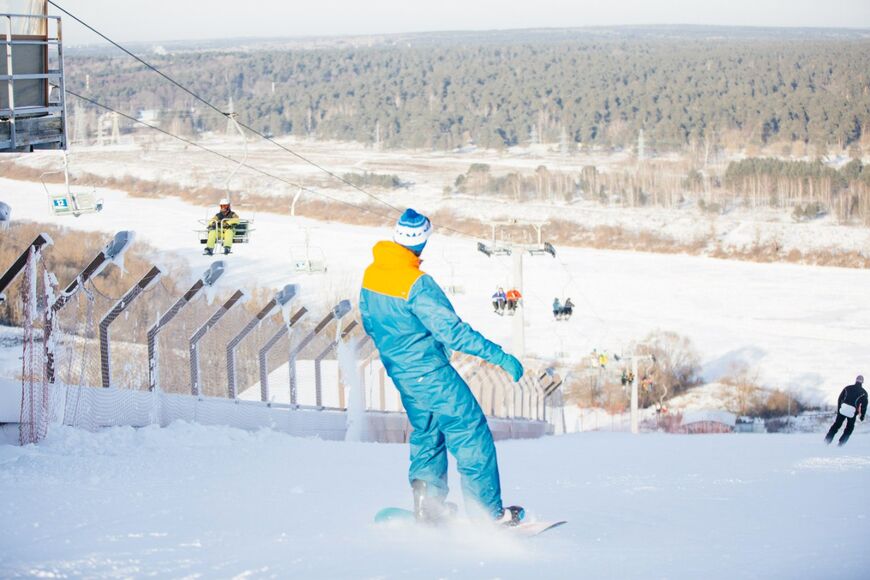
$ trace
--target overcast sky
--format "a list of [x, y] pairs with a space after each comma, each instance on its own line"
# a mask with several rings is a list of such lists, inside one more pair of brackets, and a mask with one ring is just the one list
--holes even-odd
[[[363, 34], [453, 30], [476, 30], [542, 27], [572, 27], [635, 24], [697, 24], [798, 27], [837, 27], [870, 28], [870, 0], [367, 0], [249, 0], [245, 2], [226, 0], [55, 0], [59, 4], [119, 41], [151, 41], [232, 37], [268, 37]], [[70, 22], [64, 26], [65, 41], [76, 44], [96, 42], [96, 38], [76, 23]]]

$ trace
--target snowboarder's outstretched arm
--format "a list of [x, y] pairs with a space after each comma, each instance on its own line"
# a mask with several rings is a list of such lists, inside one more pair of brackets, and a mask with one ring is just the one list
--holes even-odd
[[522, 375], [522, 365], [513, 357], [505, 353], [500, 346], [487, 339], [458, 317], [445, 294], [431, 276], [425, 274], [414, 284], [409, 299], [410, 308], [423, 325], [440, 342], [451, 349], [479, 357], [506, 370], [517, 381]]

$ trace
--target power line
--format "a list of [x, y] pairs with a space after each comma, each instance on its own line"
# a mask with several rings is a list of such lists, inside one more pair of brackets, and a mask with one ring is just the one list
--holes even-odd
[[[88, 97], [79, 94], [67, 88], [66, 93], [104, 110], [114, 113], [128, 120], [153, 130], [234, 163], [240, 163], [237, 159], [196, 142], [140, 120], [128, 114], [122, 112]], [[300, 184], [258, 168], [247, 163], [245, 167], [255, 172], [323, 198], [387, 219], [392, 220], [392, 216], [379, 212], [367, 207], [358, 205], [311, 189]]]
[[[47, 0], [50, 4], [137, 61], [192, 97], [225, 117], [229, 117], [228, 113], [223, 111], [200, 95], [185, 86], [157, 68], [96, 29], [52, 0]], [[341, 182], [349, 186], [400, 214], [403, 210], [380, 198], [347, 179], [337, 174], [269, 137], [263, 133], [239, 121], [239, 125], [252, 133], [265, 140]]]

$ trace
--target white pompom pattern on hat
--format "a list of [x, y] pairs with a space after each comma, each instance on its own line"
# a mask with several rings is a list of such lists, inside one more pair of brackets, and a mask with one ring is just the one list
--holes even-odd
[[393, 238], [395, 242], [403, 246], [411, 248], [417, 247], [425, 244], [431, 235], [433, 230], [430, 220], [425, 216], [418, 213], [412, 209], [407, 209], [400, 218], [395, 227]]

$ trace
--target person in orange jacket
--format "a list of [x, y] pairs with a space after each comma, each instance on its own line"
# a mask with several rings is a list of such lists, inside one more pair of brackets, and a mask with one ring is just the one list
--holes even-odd
[[506, 295], [507, 303], [507, 308], [509, 312], [515, 312], [518, 305], [522, 297], [521, 293], [517, 289], [513, 288], [508, 291]]

